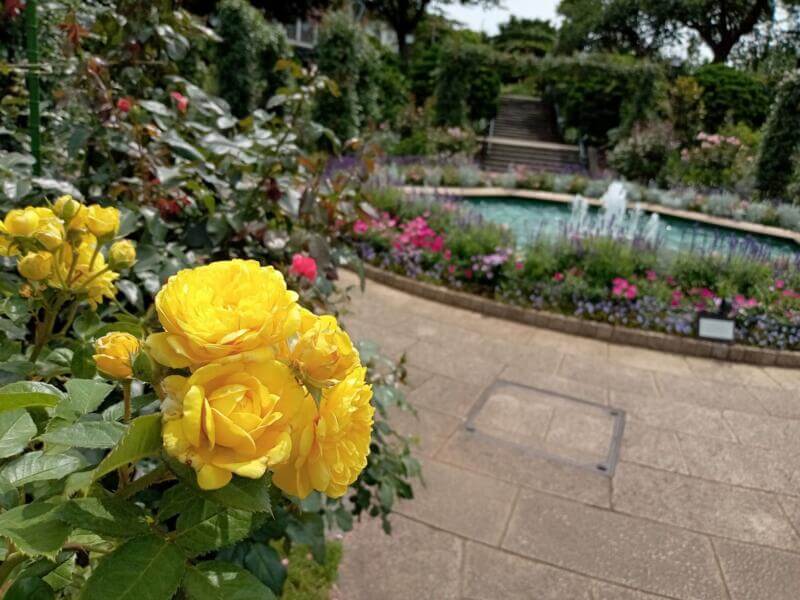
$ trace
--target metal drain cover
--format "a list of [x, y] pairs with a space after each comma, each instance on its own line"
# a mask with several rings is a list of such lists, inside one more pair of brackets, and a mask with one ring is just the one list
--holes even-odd
[[505, 444], [509, 444], [536, 455], [582, 467], [612, 476], [618, 459], [620, 442], [624, 426], [624, 411], [593, 403], [556, 392], [497, 379], [483, 394], [468, 416], [466, 427], [468, 431], [477, 432]]

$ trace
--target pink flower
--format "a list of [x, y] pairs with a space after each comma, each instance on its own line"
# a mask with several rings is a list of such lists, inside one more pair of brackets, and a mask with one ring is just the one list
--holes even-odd
[[671, 303], [671, 307], [676, 307], [680, 306], [683, 297], [683, 293], [679, 290], [675, 290], [672, 292]]
[[646, 274], [646, 279], [651, 282], [652, 282], [656, 281], [658, 277], [656, 272], [653, 270], [648, 270]]
[[123, 113], [128, 113], [132, 107], [132, 103], [130, 99], [122, 97], [117, 100], [116, 106], [119, 111]]
[[312, 282], [317, 278], [317, 265], [315, 259], [298, 253], [292, 257], [292, 264], [290, 270], [291, 273], [300, 277], [303, 277]]
[[454, 274], [456, 269], [455, 265], [452, 265], [452, 264], [448, 266], [448, 271], [450, 274]]
[[636, 298], [638, 293], [637, 286], [635, 285], [630, 285], [625, 291], [625, 297], [630, 300], [632, 300]]
[[189, 99], [177, 91], [173, 91], [170, 95], [176, 103], [177, 108], [180, 113], [184, 113], [188, 110]]
[[709, 299], [714, 297], [714, 292], [707, 288], [703, 288], [699, 290], [699, 294], [702, 298]]
[[359, 234], [364, 234], [368, 232], [369, 228], [368, 224], [362, 220], [358, 220], [353, 224], [353, 229], [354, 233]]
[[517, 261], [515, 264], [515, 269], [519, 271], [520, 269], [521, 271], [524, 267], [524, 263], [520, 261]]
[[553, 275], [553, 280], [557, 282], [560, 282], [564, 280], [564, 274], [560, 272], [558, 272]]
[[774, 284], [776, 289], [780, 290], [784, 288], [785, 286], [785, 281], [782, 279], [776, 279]]
[[452, 254], [450, 249], [446, 249], [443, 254], [444, 259], [448, 261], [451, 259]]
[[473, 273], [472, 269], [469, 269], [469, 268], [465, 270], [464, 274], [465, 278], [470, 279], [472, 278], [473, 274]]

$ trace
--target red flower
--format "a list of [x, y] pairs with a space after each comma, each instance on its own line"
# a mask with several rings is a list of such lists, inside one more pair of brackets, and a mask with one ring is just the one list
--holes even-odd
[[563, 273], [559, 272], [558, 272], [554, 274], [552, 279], [557, 282], [559, 282], [563, 281], [565, 277]]
[[303, 277], [313, 282], [317, 276], [317, 265], [315, 259], [303, 255], [298, 253], [293, 256], [290, 271], [291, 273], [300, 277]]
[[132, 107], [132, 103], [130, 99], [124, 97], [117, 100], [116, 106], [119, 111], [123, 113], [128, 113]]
[[170, 94], [172, 98], [176, 103], [177, 108], [180, 113], [184, 113], [188, 110], [189, 99], [185, 96], [179, 92], [175, 91]]

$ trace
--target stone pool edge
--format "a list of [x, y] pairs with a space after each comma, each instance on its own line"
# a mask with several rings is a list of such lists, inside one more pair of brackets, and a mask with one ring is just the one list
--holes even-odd
[[[678, 354], [765, 366], [800, 368], [800, 352], [786, 351], [710, 341], [611, 325], [560, 314], [515, 306], [475, 295], [412, 279], [363, 263], [364, 274], [367, 278], [388, 286], [423, 298], [490, 316], [569, 334], [603, 340], [609, 342]], [[345, 267], [350, 270], [355, 271], [352, 267]]]
[[[702, 213], [667, 207], [661, 205], [643, 202], [637, 204], [646, 212], [658, 214], [748, 233], [779, 238], [792, 241], [800, 245], [800, 232], [795, 232], [787, 229], [710, 215]], [[474, 187], [418, 186], [398, 186], [405, 194], [426, 193], [437, 193], [445, 195], [459, 196], [467, 198], [496, 197], [500, 196], [521, 199], [532, 199], [567, 204], [573, 200], [576, 195], [553, 192], [499, 187]], [[595, 206], [600, 206], [600, 199], [586, 197], [588, 204]]]

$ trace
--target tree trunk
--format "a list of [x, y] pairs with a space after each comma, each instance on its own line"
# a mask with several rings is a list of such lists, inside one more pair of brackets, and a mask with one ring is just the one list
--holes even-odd
[[411, 49], [407, 41], [408, 31], [406, 27], [397, 24], [394, 28], [397, 37], [398, 51], [401, 60], [401, 64], [405, 72], [407, 73], [410, 59], [410, 51]]

